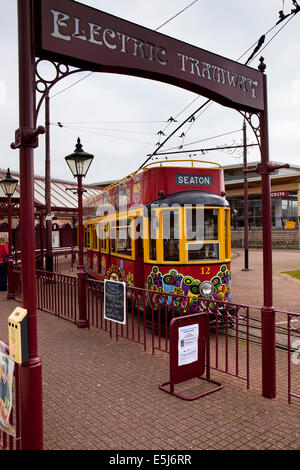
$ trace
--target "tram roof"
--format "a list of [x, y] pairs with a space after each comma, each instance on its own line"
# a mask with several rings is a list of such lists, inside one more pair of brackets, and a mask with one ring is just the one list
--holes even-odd
[[228, 207], [229, 205], [228, 201], [224, 198], [215, 194], [206, 191], [196, 190], [191, 190], [187, 191], [183, 191], [170, 194], [161, 197], [147, 205], [148, 209], [154, 204], [159, 206], [159, 207], [164, 205], [169, 206], [178, 206], [191, 205], [195, 206], [198, 205], [213, 206], [217, 206]]

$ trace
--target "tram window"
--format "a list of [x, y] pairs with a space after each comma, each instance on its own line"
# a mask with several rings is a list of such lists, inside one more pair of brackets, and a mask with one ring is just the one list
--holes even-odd
[[90, 225], [85, 225], [84, 228], [84, 246], [85, 248], [89, 248], [90, 246]]
[[115, 222], [111, 222], [110, 233], [111, 251], [111, 252], [115, 253], [116, 251], [116, 233]]
[[186, 237], [188, 241], [195, 240], [218, 240], [218, 209], [203, 209], [195, 207], [186, 209]]
[[117, 221], [116, 234], [116, 252], [123, 255], [128, 256], [132, 256], [132, 243], [130, 227], [131, 220], [129, 219], [123, 219]]
[[204, 239], [207, 240], [214, 240], [218, 239], [218, 209], [205, 209], [204, 214]]
[[179, 261], [179, 213], [178, 209], [162, 210], [163, 237], [164, 261]]
[[204, 232], [203, 228], [204, 224], [204, 210], [196, 207], [186, 208], [186, 237], [188, 241], [195, 240], [202, 240], [204, 237]]
[[157, 219], [155, 214], [150, 213], [148, 218], [149, 224], [149, 231], [148, 229], [149, 237], [149, 259], [152, 260], [156, 261], [157, 259], [157, 246], [156, 233], [156, 229]]
[[230, 226], [230, 211], [228, 210], [224, 210], [224, 222], [225, 228], [224, 226], [225, 238], [224, 242], [225, 244], [225, 258], [228, 259], [229, 257], [229, 237], [228, 230]]
[[214, 260], [219, 259], [219, 243], [189, 243], [187, 245], [188, 257], [188, 261], [210, 260]]
[[92, 249], [97, 250], [98, 247], [97, 240], [96, 225], [92, 225]]
[[106, 252], [108, 251], [108, 224], [105, 224], [105, 226], [102, 222], [100, 225], [100, 243], [101, 251]]

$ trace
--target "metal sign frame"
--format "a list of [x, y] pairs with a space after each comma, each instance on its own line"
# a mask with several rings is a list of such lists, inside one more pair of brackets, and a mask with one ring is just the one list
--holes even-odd
[[[164, 391], [184, 400], [192, 401], [222, 389], [223, 385], [219, 382], [215, 381], [210, 378], [210, 342], [209, 319], [209, 314], [205, 312], [202, 313], [186, 315], [181, 317], [173, 318], [170, 323], [170, 381], [160, 384], [159, 388]], [[179, 350], [181, 349], [179, 342], [179, 329], [186, 327], [193, 327], [198, 325], [197, 352], [197, 360], [187, 361], [187, 364], [180, 364], [180, 354]], [[175, 392], [175, 385], [192, 379], [198, 378], [216, 385], [215, 387], [199, 394], [191, 396], [186, 396], [181, 393]], [[206, 368], [206, 376], [203, 375]]]
[[[104, 279], [104, 318], [111, 321], [124, 325], [126, 324], [126, 283], [119, 281]], [[109, 294], [115, 294], [116, 297], [113, 300], [113, 304], [109, 306], [109, 302], [111, 301], [111, 297], [109, 297]]]

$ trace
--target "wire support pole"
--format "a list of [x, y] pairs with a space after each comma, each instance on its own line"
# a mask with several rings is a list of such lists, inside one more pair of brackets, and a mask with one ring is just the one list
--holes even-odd
[[276, 398], [276, 359], [275, 322], [275, 311], [273, 305], [273, 291], [272, 268], [272, 234], [271, 201], [270, 167], [269, 160], [268, 118], [267, 99], [267, 77], [263, 73], [264, 101], [264, 110], [261, 114], [261, 172], [263, 229], [263, 272], [264, 304], [262, 308], [262, 393], [265, 398]]

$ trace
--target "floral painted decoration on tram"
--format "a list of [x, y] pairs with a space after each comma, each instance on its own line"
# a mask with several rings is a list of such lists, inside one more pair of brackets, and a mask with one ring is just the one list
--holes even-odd
[[[171, 269], [168, 273], [163, 275], [157, 266], [153, 266], [152, 270], [147, 279], [147, 288], [152, 291], [164, 292], [169, 293], [187, 296], [190, 297], [192, 302], [196, 300], [200, 295], [200, 287], [201, 281], [190, 276], [185, 276], [179, 273], [176, 269]], [[217, 274], [210, 279], [214, 287], [214, 290], [211, 298], [216, 300], [225, 301], [231, 301], [231, 273], [227, 268], [226, 264], [223, 264], [220, 268]]]

